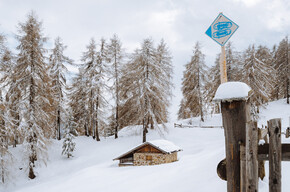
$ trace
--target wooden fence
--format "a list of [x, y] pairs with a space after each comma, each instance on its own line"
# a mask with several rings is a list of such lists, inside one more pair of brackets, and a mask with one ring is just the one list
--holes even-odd
[[[250, 121], [249, 101], [243, 100], [238, 100], [236, 101], [221, 101], [221, 108], [223, 119], [223, 125], [225, 133], [225, 138], [226, 158], [223, 164], [219, 164], [218, 169], [224, 165], [225, 171], [218, 170], [218, 175], [226, 175], [227, 185], [227, 192], [258, 192], [259, 161], [269, 161], [269, 192], [281, 192], [281, 161], [290, 161], [290, 144], [281, 144], [281, 119], [272, 119], [268, 121], [267, 129], [261, 132], [260, 133], [260, 137], [266, 137], [268, 134], [269, 142], [259, 146], [259, 130], [257, 127], [257, 122]], [[289, 128], [287, 128], [285, 135], [289, 137]]]

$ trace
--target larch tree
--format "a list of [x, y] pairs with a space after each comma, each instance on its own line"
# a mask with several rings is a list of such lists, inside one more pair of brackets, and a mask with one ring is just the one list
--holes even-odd
[[252, 45], [246, 50], [244, 54], [243, 69], [242, 73], [243, 75], [242, 81], [249, 85], [252, 89], [253, 90], [253, 94], [251, 98], [252, 108], [252, 112], [255, 118], [259, 112], [259, 108], [263, 103], [268, 102], [270, 95], [269, 91], [267, 88], [271, 86], [271, 71], [273, 71], [273, 68], [267, 63], [271, 60], [268, 59], [261, 62], [262, 58], [259, 59], [257, 56], [255, 47]]
[[61, 38], [57, 37], [55, 40], [55, 44], [51, 54], [49, 58], [50, 70], [50, 74], [52, 81], [52, 92], [54, 99], [55, 113], [54, 111], [55, 119], [55, 123], [56, 137], [59, 141], [61, 138], [61, 124], [64, 123], [64, 116], [66, 115], [65, 102], [66, 91], [67, 87], [66, 82], [66, 78], [64, 73], [67, 72], [67, 68], [66, 68], [65, 64], [71, 64], [72, 60], [68, 58], [68, 57], [64, 55], [64, 51], [66, 47], [62, 42]]
[[5, 99], [3, 99], [3, 94], [2, 89], [7, 86], [10, 77], [11, 67], [9, 64], [7, 56], [10, 52], [5, 45], [5, 37], [0, 34], [0, 58], [1, 56], [0, 63], [0, 76], [1, 74], [0, 85], [1, 89], [0, 90], [0, 183], [5, 184], [11, 175], [11, 171], [8, 169], [11, 167], [12, 163], [13, 160], [12, 155], [8, 149], [9, 142], [9, 138], [12, 133], [11, 127], [7, 125], [9, 120], [7, 118], [7, 111], [5, 101]]
[[[154, 119], [151, 115], [150, 119], [151, 129], [155, 128], [154, 127], [154, 124], [163, 124], [167, 122], [168, 122], [168, 108], [170, 104], [170, 100], [172, 95], [172, 87], [173, 89], [172, 79], [173, 73], [172, 58], [171, 54], [166, 44], [163, 39], [162, 39], [158, 45], [157, 44], [156, 55], [156, 63], [153, 68], [152, 73], [159, 73], [160, 77], [156, 78], [157, 82], [154, 82], [151, 86], [150, 90], [151, 89], [157, 95], [154, 97], [152, 97], [151, 104], [152, 110], [155, 117]], [[154, 121], [155, 118], [155, 123]]]
[[24, 131], [24, 139], [25, 153], [28, 160], [29, 178], [33, 180], [36, 176], [34, 170], [36, 161], [46, 161], [47, 157], [47, 149], [45, 132], [51, 132], [52, 126], [49, 120], [51, 114], [47, 114], [47, 109], [51, 104], [48, 96], [50, 85], [49, 77], [47, 73], [47, 65], [45, 62], [44, 52], [45, 54], [46, 50], [43, 46], [46, 40], [42, 33], [42, 23], [38, 21], [34, 13], [32, 11], [27, 17], [27, 21], [19, 24], [19, 34], [17, 37], [19, 44], [17, 48], [19, 52], [17, 58], [17, 62], [15, 70], [16, 81], [13, 86], [21, 87], [21, 104], [23, 119], [20, 125]]
[[90, 43], [87, 47], [87, 51], [83, 53], [82, 61], [84, 62], [83, 73], [86, 83], [88, 99], [87, 101], [88, 111], [88, 121], [89, 127], [88, 131], [90, 136], [91, 134], [95, 140], [100, 141], [99, 133], [99, 129], [100, 125], [104, 123], [104, 114], [102, 110], [103, 106], [106, 101], [104, 97], [103, 92], [106, 87], [105, 80], [107, 53], [105, 40], [101, 38], [100, 49], [98, 52], [97, 50], [95, 40], [91, 39]]
[[142, 44], [140, 49], [135, 50], [134, 54], [132, 54], [128, 63], [124, 69], [124, 74], [121, 81], [122, 88], [121, 93], [123, 99], [122, 112], [122, 118], [134, 125], [141, 124], [143, 125], [143, 142], [146, 142], [146, 136], [149, 126], [150, 122], [152, 127], [154, 124], [158, 130], [162, 130], [158, 124], [160, 124], [164, 130], [168, 111], [169, 101], [171, 94], [172, 82], [171, 84], [172, 76], [172, 72], [171, 57], [167, 47], [163, 40], [156, 49], [151, 39], [145, 39]]
[[278, 90], [279, 99], [280, 98], [286, 98], [287, 104], [289, 104], [289, 99], [290, 95], [289, 90], [290, 92], [290, 44], [288, 38], [288, 36], [286, 36], [279, 44], [279, 45], [276, 52], [275, 69], [277, 70], [277, 81], [276, 85], [275, 85]]
[[[208, 69], [207, 74], [208, 72], [208, 77], [205, 82], [204, 84], [205, 96], [205, 102], [209, 108], [210, 106], [212, 111], [214, 113], [219, 113], [220, 111], [219, 104], [215, 103], [212, 102], [213, 99], [218, 88], [221, 83], [220, 78], [220, 54], [218, 54], [216, 58], [215, 63], [213, 66]], [[188, 116], [187, 118], [189, 118]], [[233, 74], [232, 75], [233, 77]]]
[[93, 135], [93, 132], [95, 124], [94, 120], [95, 114], [95, 99], [94, 99], [96, 92], [96, 85], [94, 80], [96, 73], [97, 75], [96, 67], [98, 60], [97, 50], [96, 46], [97, 46], [95, 41], [92, 37], [89, 44], [86, 48], [88, 49], [83, 53], [82, 59], [80, 59], [84, 62], [83, 71], [84, 80], [86, 81], [86, 94], [88, 98], [86, 101], [86, 103], [88, 110], [87, 123], [88, 121], [87, 131], [87, 135]]
[[64, 155], [68, 158], [73, 157], [73, 152], [75, 149], [76, 143], [74, 141], [76, 135], [77, 137], [78, 133], [76, 129], [76, 124], [73, 119], [73, 117], [74, 116], [70, 115], [67, 122], [65, 126], [65, 132], [63, 144], [62, 149], [62, 155]]
[[80, 67], [78, 75], [72, 79], [72, 85], [68, 87], [68, 92], [69, 104], [68, 102], [70, 112], [73, 118], [72, 120], [76, 125], [78, 134], [80, 135], [84, 135], [89, 136], [88, 129], [88, 125], [87, 118], [88, 114], [87, 105], [88, 95], [87, 97], [86, 82], [84, 78], [83, 71], [82, 67], [81, 69]]
[[234, 48], [231, 41], [226, 44], [225, 53], [226, 51], [226, 59], [227, 71], [227, 75], [228, 81], [236, 81], [238, 79], [239, 71], [239, 55], [234, 49]]
[[120, 79], [122, 75], [121, 72], [121, 68], [123, 64], [124, 52], [123, 54], [122, 46], [121, 42], [117, 35], [115, 35], [110, 39], [110, 43], [109, 43], [107, 48], [108, 52], [108, 57], [111, 66], [109, 72], [110, 70], [110, 75], [113, 81], [113, 88], [112, 86], [113, 97], [115, 101], [115, 110], [114, 114], [115, 116], [113, 125], [115, 126], [114, 131], [115, 139], [118, 138], [118, 132], [120, 128], [119, 112], [120, 102], [120, 88], [121, 90], [120, 83]]
[[189, 108], [190, 114], [191, 112], [191, 117], [199, 116], [201, 117], [201, 121], [204, 121], [204, 102], [204, 96], [203, 85], [205, 81], [206, 75], [206, 66], [204, 60], [204, 54], [201, 52], [199, 42], [197, 42], [194, 49], [193, 54], [192, 58], [191, 56], [191, 61], [186, 64], [185, 66], [186, 68], [183, 74], [182, 87], [182, 91], [185, 103], [186, 108]]

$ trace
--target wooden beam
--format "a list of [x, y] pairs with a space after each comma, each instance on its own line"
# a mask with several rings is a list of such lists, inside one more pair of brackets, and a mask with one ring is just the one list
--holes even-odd
[[246, 128], [246, 192], [257, 192], [258, 190], [258, 133], [257, 122], [255, 122], [251, 121], [247, 123]]
[[246, 144], [246, 129], [245, 131], [246, 123], [249, 118], [249, 103], [246, 101], [235, 101], [229, 102], [221, 102], [221, 108], [223, 124], [225, 132], [226, 142], [226, 162], [227, 188], [227, 192], [240, 192], [240, 144], [242, 143]]
[[[269, 144], [262, 144], [264, 145], [259, 145], [258, 148], [258, 159], [261, 160], [269, 160]], [[282, 161], [290, 161], [290, 143], [288, 144], [282, 144]]]
[[282, 157], [281, 148], [281, 119], [272, 119], [268, 121], [269, 135], [269, 192], [281, 192], [281, 155]]

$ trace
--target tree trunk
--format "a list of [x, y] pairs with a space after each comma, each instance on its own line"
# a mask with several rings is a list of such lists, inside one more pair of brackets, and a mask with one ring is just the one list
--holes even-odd
[[119, 107], [119, 87], [118, 78], [117, 63], [117, 57], [116, 52], [114, 56], [115, 61], [114, 66], [115, 66], [115, 70], [116, 86], [116, 113], [115, 111], [116, 115], [115, 122], [116, 123], [115, 128], [115, 139], [119, 138], [118, 137], [119, 123], [119, 113], [118, 115]]
[[[96, 140], [99, 141], [100, 141], [99, 132], [98, 122], [99, 122], [98, 118], [98, 114], [99, 102], [99, 97], [97, 97], [96, 106], [96, 132], [95, 130]], [[98, 89], [98, 93], [99, 95], [99, 91]]]
[[60, 111], [58, 108], [57, 115], [57, 139], [60, 140], [61, 140], [60, 126]]

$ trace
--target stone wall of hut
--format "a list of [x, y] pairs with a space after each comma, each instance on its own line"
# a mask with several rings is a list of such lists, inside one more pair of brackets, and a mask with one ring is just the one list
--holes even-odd
[[177, 161], [177, 152], [175, 152], [171, 154], [153, 153], [134, 153], [133, 160], [134, 158], [133, 164], [134, 162], [134, 166], [151, 165], [156, 165], [161, 164], [168, 163], [172, 162]]

